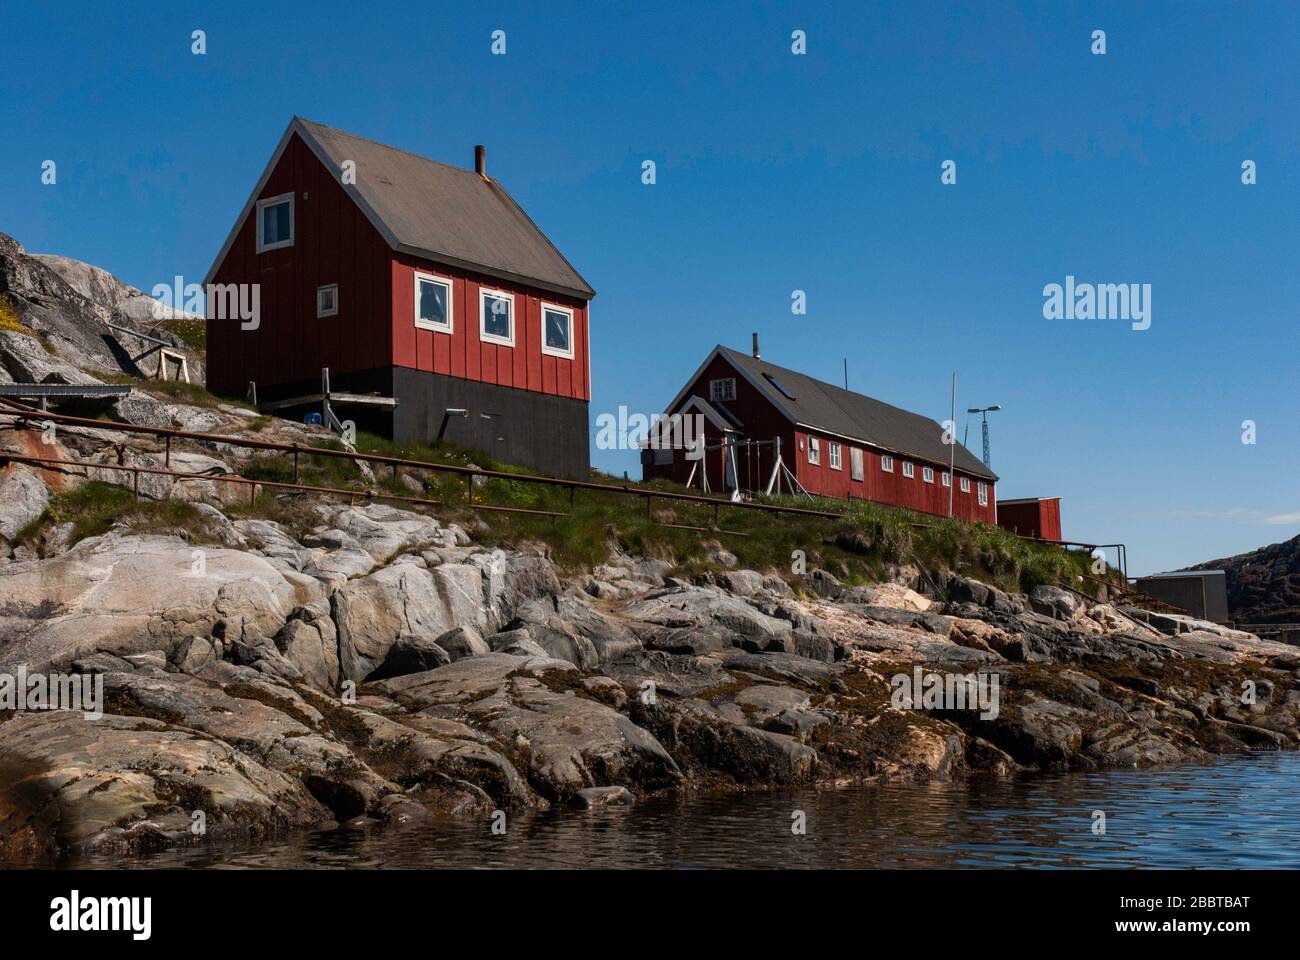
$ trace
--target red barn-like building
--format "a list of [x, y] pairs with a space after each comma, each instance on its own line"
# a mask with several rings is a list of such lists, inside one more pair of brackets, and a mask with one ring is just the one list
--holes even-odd
[[998, 524], [1004, 528], [1023, 536], [1059, 542], [1062, 536], [1061, 526], [1060, 497], [1022, 498], [1001, 501], [998, 506]]
[[330, 369], [330, 390], [395, 398], [393, 408], [357, 407], [346, 412], [362, 426], [401, 440], [427, 441], [441, 436], [506, 461], [565, 476], [582, 476], [589, 470], [588, 405], [590, 397], [589, 306], [595, 292], [499, 183], [487, 176], [483, 149], [477, 149], [475, 170], [462, 169], [294, 117], [205, 279], [211, 303], [214, 284], [260, 285], [260, 314], [255, 330], [237, 320], [209, 319], [207, 341], [208, 388], [224, 395], [242, 395], [253, 381], [261, 404], [320, 393], [322, 368]]
[[[710, 489], [766, 490], [779, 448], [781, 459], [803, 489], [812, 494], [866, 500], [947, 516], [949, 500], [949, 455], [953, 456], [956, 479], [952, 500], [955, 517], [995, 524], [997, 513], [995, 486], [998, 477], [963, 446], [944, 444], [942, 427], [933, 420], [768, 362], [718, 345], [668, 406], [666, 414], [702, 414], [705, 442], [709, 448], [700, 460], [691, 460], [684, 449], [645, 449], [642, 454], [644, 475], [701, 485], [700, 470], [707, 471]], [[724, 460], [724, 438], [729, 452], [730, 468]]]

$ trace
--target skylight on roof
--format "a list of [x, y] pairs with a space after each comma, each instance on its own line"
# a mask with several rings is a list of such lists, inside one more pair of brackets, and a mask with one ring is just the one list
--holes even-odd
[[763, 375], [783, 396], [793, 401], [797, 398], [789, 392], [773, 375], [765, 372]]

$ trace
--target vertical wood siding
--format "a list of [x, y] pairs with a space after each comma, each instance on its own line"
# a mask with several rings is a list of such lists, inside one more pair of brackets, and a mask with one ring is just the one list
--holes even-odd
[[[319, 378], [321, 366], [339, 374], [392, 365], [390, 254], [388, 245], [343, 190], [335, 173], [326, 169], [298, 136], [292, 137], [258, 199], [294, 193], [294, 246], [256, 253], [256, 207], [249, 214], [213, 278], [213, 283], [261, 284], [261, 316], [258, 330], [241, 330], [238, 320], [210, 320], [207, 337], [209, 389], [219, 394], [242, 396], [250, 379], [264, 387]], [[316, 318], [316, 288], [333, 283], [339, 284], [339, 308], [336, 316]]]
[[[581, 400], [589, 400], [588, 359], [588, 305], [584, 301], [440, 265], [403, 253], [393, 255], [391, 270], [393, 348], [392, 363], [397, 366]], [[414, 279], [416, 272], [429, 273], [453, 282], [453, 330], [452, 334], [417, 328], [414, 322]], [[485, 288], [515, 295], [515, 345], [511, 347], [483, 341], [480, 336], [479, 292]], [[573, 356], [572, 360], [543, 354], [542, 348], [541, 310], [544, 303], [573, 309]]]

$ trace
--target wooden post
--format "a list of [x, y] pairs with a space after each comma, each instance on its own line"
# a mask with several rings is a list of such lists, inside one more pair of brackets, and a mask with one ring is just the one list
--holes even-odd
[[172, 438], [169, 433], [166, 438], [165, 466], [169, 469], [171, 468], [171, 450]]

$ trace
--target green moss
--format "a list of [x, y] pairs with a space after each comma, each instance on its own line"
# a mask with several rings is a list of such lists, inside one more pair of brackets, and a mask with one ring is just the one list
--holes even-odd
[[206, 321], [200, 317], [193, 318], [187, 317], [167, 320], [161, 324], [164, 328], [175, 335], [188, 347], [197, 353], [202, 354], [206, 349]]
[[35, 332], [22, 323], [7, 297], [0, 295], [0, 331], [6, 331], [15, 332], [30, 336], [35, 336]]

